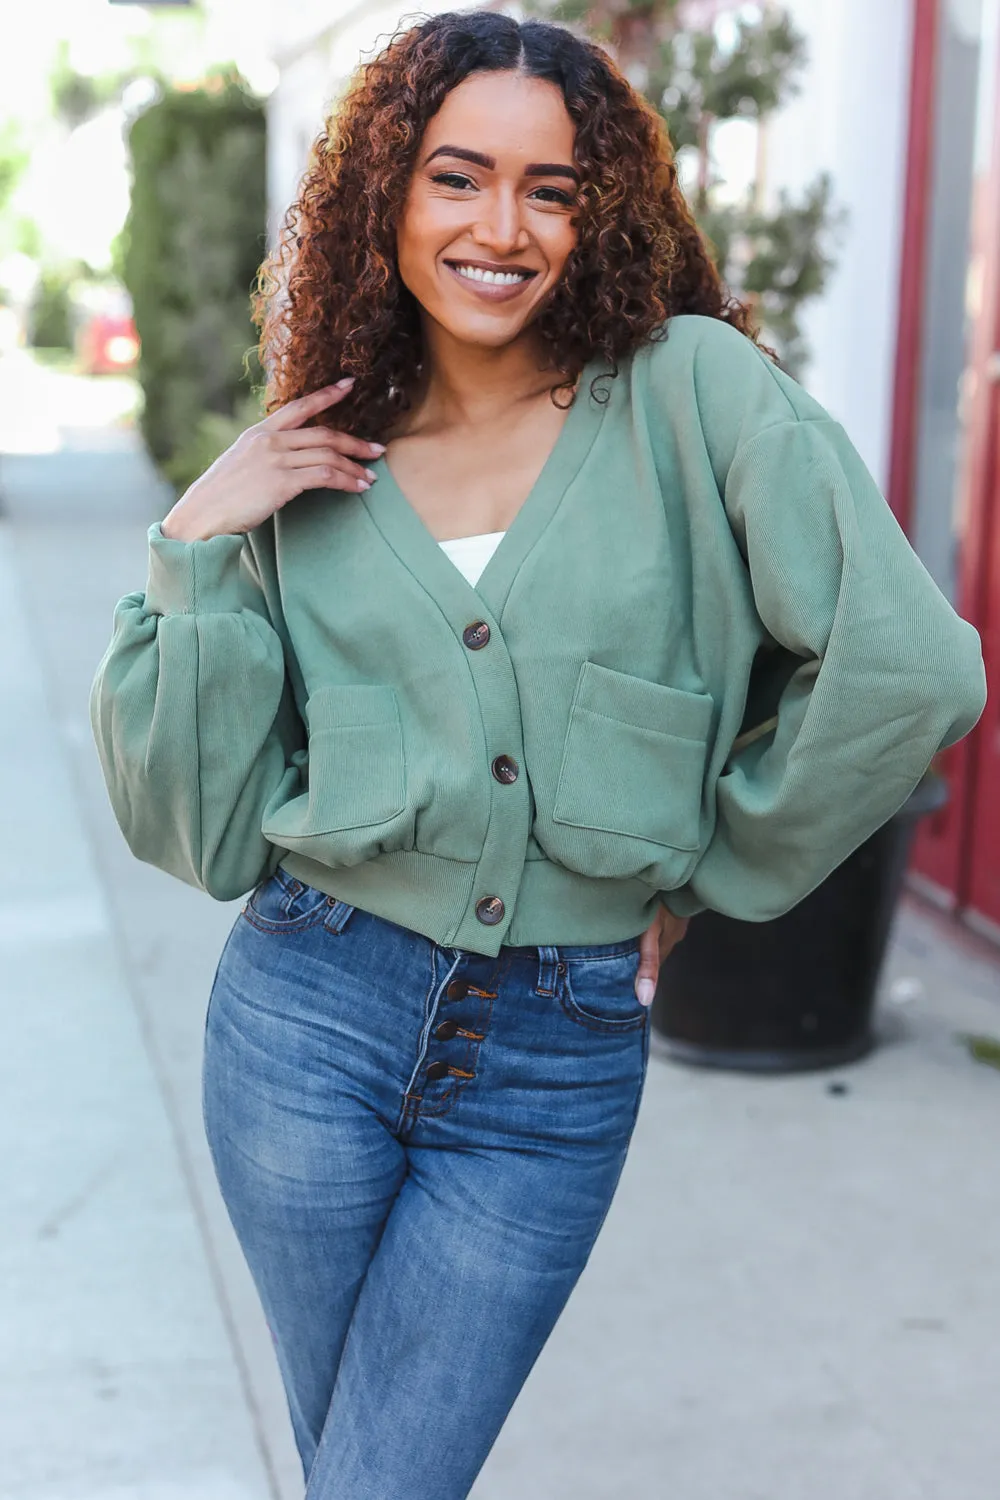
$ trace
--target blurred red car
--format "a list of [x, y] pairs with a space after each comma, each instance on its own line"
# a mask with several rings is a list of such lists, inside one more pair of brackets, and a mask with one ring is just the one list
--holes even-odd
[[76, 350], [80, 370], [87, 374], [128, 374], [134, 371], [139, 355], [140, 343], [133, 319], [130, 300], [124, 291], [110, 290], [82, 311], [76, 334]]

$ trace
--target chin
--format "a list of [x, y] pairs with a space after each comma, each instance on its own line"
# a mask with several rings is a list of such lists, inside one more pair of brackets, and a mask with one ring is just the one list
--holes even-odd
[[466, 344], [487, 348], [503, 348], [516, 341], [524, 331], [523, 325], [514, 327], [500, 328], [492, 331], [476, 329], [468, 330], [454, 330], [454, 336]]
[[532, 319], [521, 318], [508, 320], [501, 317], [478, 319], [456, 318], [438, 314], [435, 320], [454, 338], [463, 343], [488, 347], [503, 347], [513, 342], [526, 330]]

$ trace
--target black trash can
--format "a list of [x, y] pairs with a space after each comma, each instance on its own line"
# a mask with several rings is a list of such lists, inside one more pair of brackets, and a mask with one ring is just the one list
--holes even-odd
[[767, 923], [748, 923], [712, 912], [699, 913], [662, 967], [650, 1021], [670, 1056], [690, 1064], [746, 1071], [773, 1072], [835, 1067], [862, 1057], [873, 1045], [872, 1018], [878, 981], [918, 819], [946, 805], [948, 785], [930, 770], [898, 813], [862, 845], [813, 892], [789, 912]]

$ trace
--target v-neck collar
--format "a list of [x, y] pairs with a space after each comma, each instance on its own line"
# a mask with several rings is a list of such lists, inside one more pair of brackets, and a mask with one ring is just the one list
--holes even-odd
[[518, 570], [547, 527], [574, 477], [582, 466], [598, 434], [609, 401], [595, 402], [589, 387], [604, 363], [597, 358], [588, 362], [580, 376], [576, 397], [536, 480], [473, 587], [443, 550], [393, 477], [384, 455], [371, 465], [380, 477], [361, 497], [374, 522], [407, 567], [443, 606], [450, 602], [457, 616], [465, 616], [474, 600], [484, 604], [498, 622]]

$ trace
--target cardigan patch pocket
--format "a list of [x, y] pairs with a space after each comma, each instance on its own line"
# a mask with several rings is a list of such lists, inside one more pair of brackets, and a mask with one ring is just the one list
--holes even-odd
[[332, 866], [357, 864], [382, 852], [413, 847], [413, 819], [403, 816], [406, 806], [406, 779], [401, 726], [396, 695], [389, 686], [360, 684], [324, 687], [312, 692], [305, 707], [308, 726], [308, 785], [304, 792], [273, 811], [263, 824], [263, 834], [282, 848], [300, 849]]
[[553, 823], [584, 831], [571, 846], [551, 851], [561, 862], [592, 876], [645, 879], [664, 888], [682, 881], [699, 846], [702, 797], [713, 702], [709, 695], [669, 687], [587, 661], [581, 667], [571, 711], [553, 807]]

